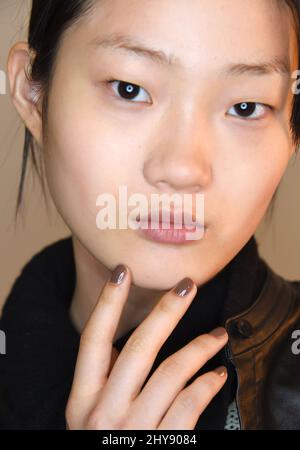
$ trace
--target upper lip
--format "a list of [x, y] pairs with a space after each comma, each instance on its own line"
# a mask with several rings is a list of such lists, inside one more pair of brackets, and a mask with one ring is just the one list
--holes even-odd
[[[173, 224], [175, 223], [174, 221], [176, 217], [177, 221], [181, 219], [181, 224], [184, 225], [188, 225], [186, 226], [193, 225], [202, 227], [206, 225], [205, 224], [196, 220], [196, 215], [193, 213], [191, 214], [187, 212], [180, 211], [177, 212], [173, 210], [169, 211], [170, 210], [164, 210], [160, 209], [159, 212], [159, 220], [154, 221], [157, 223], [163, 223], [161, 222]], [[147, 215], [149, 216], [144, 216], [140, 217], [140, 214], [137, 219], [141, 222], [144, 223], [151, 223], [151, 212]], [[162, 212], [163, 210], [164, 212], [164, 218], [162, 214]]]

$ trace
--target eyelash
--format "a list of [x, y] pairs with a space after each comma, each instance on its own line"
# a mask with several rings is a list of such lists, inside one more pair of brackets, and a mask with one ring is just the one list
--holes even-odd
[[[255, 102], [250, 102], [244, 101], [246, 102], [237, 103], [233, 105], [230, 109], [235, 108], [238, 106], [245, 105], [250, 106], [248, 105], [254, 106], [252, 105], [258, 106], [262, 106], [260, 107], [266, 108], [270, 111], [273, 111], [274, 109], [271, 105], [263, 104], [265, 103]], [[264, 112], [261, 116], [254, 118], [245, 117], [237, 115], [231, 114], [227, 114], [233, 117], [237, 117], [247, 121], [254, 121], [261, 120], [265, 117], [265, 113]]]
[[[119, 83], [123, 83], [124, 85], [133, 86], [136, 88], [141, 89], [146, 92], [147, 92], [146, 90], [137, 85], [136, 84], [120, 80], [110, 79], [106, 81], [108, 84]], [[130, 103], [143, 103], [141, 102], [133, 101], [126, 99], [117, 96], [117, 98], [118, 98], [127, 102], [128, 101]], [[148, 92], [147, 94], [149, 95]]]
[[[254, 106], [252, 105], [261, 106], [264, 108], [267, 108], [272, 111], [274, 108], [270, 105], [258, 102], [248, 102], [244, 101], [246, 102], [242, 102], [234, 104], [229, 110], [238, 106], [243, 107], [240, 105]], [[125, 85], [132, 86], [140, 91], [141, 90], [145, 91], [150, 98], [150, 96], [146, 90], [136, 84], [120, 80], [110, 79], [105, 81], [109, 84], [118, 83], [122, 83]], [[245, 117], [237, 115], [227, 113], [228, 115], [233, 117], [237, 117], [243, 120], [250, 121], [256, 120], [260, 120], [264, 118], [265, 114], [257, 118], [253, 118]], [[125, 102], [134, 103], [144, 103], [142, 102], [136, 101], [132, 101], [128, 99], [120, 97], [119, 98], [116, 94], [116, 97], [122, 101], [123, 99]]]

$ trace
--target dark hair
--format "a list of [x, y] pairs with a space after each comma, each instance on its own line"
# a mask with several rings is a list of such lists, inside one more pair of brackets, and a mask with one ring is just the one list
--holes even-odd
[[[95, 0], [32, 0], [32, 4], [28, 38], [29, 47], [34, 55], [30, 69], [30, 73], [26, 73], [28, 80], [33, 83], [39, 95], [43, 94], [42, 110], [43, 126], [45, 132], [45, 126], [47, 114], [47, 106], [48, 94], [51, 83], [51, 79], [54, 72], [56, 57], [64, 32], [72, 25], [76, 23], [80, 18], [90, 12]], [[41, 151], [39, 154], [39, 163], [37, 162], [36, 151], [34, 140], [29, 130], [25, 127], [25, 138], [23, 152], [22, 164], [15, 215], [17, 217], [21, 204], [28, 158], [31, 157], [34, 168], [39, 177], [43, 191], [45, 200], [46, 200], [45, 185], [45, 178], [43, 174], [43, 168]], [[299, 96], [294, 95], [292, 113], [290, 120], [292, 134], [294, 143], [298, 145], [300, 141], [300, 109]], [[300, 38], [299, 34], [300, 10], [300, 0], [277, 0], [279, 6], [288, 5], [293, 14], [298, 43], [298, 61], [300, 61]], [[274, 201], [277, 194], [277, 188], [272, 199], [268, 213], [273, 213]]]
[[[35, 99], [43, 95], [42, 110], [42, 114], [43, 132], [45, 130], [48, 102], [48, 95], [51, 82], [55, 67], [56, 56], [64, 33], [69, 27], [73, 25], [91, 10], [95, 0], [32, 0], [31, 13], [28, 34], [28, 44], [33, 56], [31, 63], [30, 72], [26, 72], [27, 79], [31, 82], [35, 89]], [[44, 195], [46, 201], [45, 182], [41, 152], [39, 152], [39, 162], [37, 162], [36, 147], [33, 136], [29, 130], [25, 127], [25, 133], [21, 172], [15, 214], [16, 219], [21, 205], [28, 159], [31, 158], [36, 173], [40, 180]]]

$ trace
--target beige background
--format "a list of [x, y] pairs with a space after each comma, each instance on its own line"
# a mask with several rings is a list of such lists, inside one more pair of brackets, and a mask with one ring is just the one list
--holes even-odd
[[[31, 174], [27, 181], [23, 212], [16, 225], [14, 221], [14, 212], [21, 165], [22, 149], [24, 132], [22, 123], [14, 109], [9, 96], [8, 82], [5, 95], [0, 95], [0, 235], [0, 309], [13, 282], [24, 264], [37, 252], [48, 244], [70, 234], [68, 230], [54, 209], [47, 214], [38, 181], [34, 183]], [[256, 234], [260, 249], [260, 253], [276, 272], [291, 280], [300, 278], [299, 252], [300, 248], [300, 210], [299, 206], [300, 186], [300, 155], [293, 158], [279, 188], [273, 219], [269, 225], [262, 223]], [[6, 71], [6, 62], [9, 49], [14, 42], [26, 36], [29, 6], [29, 2], [25, 0], [0, 0], [0, 70]]]

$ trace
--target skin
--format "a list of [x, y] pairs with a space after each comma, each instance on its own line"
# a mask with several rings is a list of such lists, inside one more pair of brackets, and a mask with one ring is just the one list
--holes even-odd
[[[142, 321], [159, 302], [160, 298], [180, 280], [188, 275], [199, 287], [217, 274], [239, 252], [256, 230], [295, 150], [289, 125], [292, 98], [291, 77], [275, 72], [265, 75], [247, 73], [224, 76], [222, 69], [230, 63], [250, 63], [288, 58], [291, 72], [297, 68], [297, 46], [288, 10], [270, 6], [270, 0], [202, 0], [190, 2], [188, 9], [186, 0], [109, 0], [96, 3], [92, 13], [66, 32], [57, 56], [57, 62], [50, 90], [47, 123], [43, 130], [41, 100], [35, 104], [30, 97], [30, 85], [23, 73], [29, 62], [27, 43], [17, 43], [11, 50], [7, 64], [13, 101], [20, 115], [42, 149], [50, 192], [58, 210], [72, 232], [77, 280], [70, 313], [75, 326], [81, 333], [99, 302], [99, 292], [103, 292], [110, 272], [121, 262], [130, 268], [131, 278], [127, 299], [111, 336], [111, 341]], [[189, 245], [176, 246], [155, 243], [139, 237], [134, 230], [98, 230], [95, 225], [97, 196], [103, 192], [113, 193], [117, 197], [119, 185], [127, 185], [129, 195], [138, 192], [149, 198], [154, 193], [205, 194], [206, 237]], [[112, 32], [132, 34], [146, 45], [176, 55], [181, 65], [170, 67], [124, 51], [92, 45], [95, 39]], [[141, 86], [138, 102], [129, 102], [117, 97], [117, 88], [108, 83], [109, 79], [126, 81]], [[257, 102], [256, 118], [240, 118], [232, 106], [244, 102]], [[91, 326], [83, 349], [96, 328]]]

